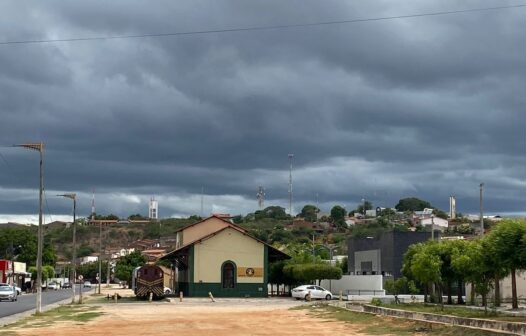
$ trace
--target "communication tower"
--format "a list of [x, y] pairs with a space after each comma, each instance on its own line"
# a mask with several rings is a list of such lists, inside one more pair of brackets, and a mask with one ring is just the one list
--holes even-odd
[[450, 219], [455, 219], [456, 217], [456, 200], [455, 196], [450, 196], [449, 199], [449, 215]]
[[158, 200], [157, 202], [153, 196], [150, 200], [149, 207], [149, 218], [152, 219], [158, 219]]
[[258, 205], [260, 210], [262, 210], [264, 207], [265, 191], [263, 187], [261, 186], [259, 186], [257, 194]]

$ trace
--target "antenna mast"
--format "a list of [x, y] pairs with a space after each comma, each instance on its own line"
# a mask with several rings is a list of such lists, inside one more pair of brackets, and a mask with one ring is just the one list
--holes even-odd
[[261, 210], [264, 208], [265, 192], [264, 188], [261, 186], [259, 186], [257, 194], [258, 205], [260, 210]]

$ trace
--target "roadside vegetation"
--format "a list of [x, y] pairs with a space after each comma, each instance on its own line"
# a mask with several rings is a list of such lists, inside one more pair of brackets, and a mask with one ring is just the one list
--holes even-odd
[[63, 305], [59, 307], [39, 314], [34, 314], [10, 325], [3, 326], [0, 332], [0, 336], [16, 335], [16, 331], [21, 329], [45, 327], [50, 326], [56, 323], [66, 321], [71, 321], [77, 324], [83, 324], [96, 318], [102, 315], [104, 313], [97, 311], [98, 307], [94, 306], [72, 305]]
[[448, 336], [464, 335], [465, 336], [486, 336], [495, 335], [495, 332], [482, 331], [466, 328], [406, 320], [386, 317], [382, 317], [364, 313], [350, 311], [340, 308], [330, 306], [326, 304], [309, 304], [292, 308], [292, 310], [305, 310], [309, 316], [318, 318], [342, 321], [353, 325], [359, 328], [359, 332], [368, 335], [393, 335], [402, 336], [425, 335]]
[[[501, 306], [501, 299], [499, 281], [508, 275], [512, 277], [512, 309], [518, 309], [518, 298], [515, 278], [517, 271], [526, 269], [526, 220], [502, 220], [494, 229], [484, 236], [473, 240], [463, 240], [433, 241], [411, 245], [405, 255], [402, 271], [403, 275], [414, 282], [424, 290], [425, 301], [444, 304], [442, 299], [443, 295], [447, 297], [446, 304], [454, 304], [453, 296], [456, 294], [456, 304], [465, 304], [460, 290], [466, 283], [470, 284], [471, 294], [468, 300], [468, 304], [475, 305], [475, 294], [480, 295], [487, 314], [488, 303], [491, 299], [493, 306], [497, 307]], [[487, 298], [492, 290], [494, 294], [492, 298]], [[390, 288], [396, 284], [390, 284], [385, 287]], [[452, 286], [457, 285], [455, 294]], [[395, 290], [394, 295], [398, 294]]]

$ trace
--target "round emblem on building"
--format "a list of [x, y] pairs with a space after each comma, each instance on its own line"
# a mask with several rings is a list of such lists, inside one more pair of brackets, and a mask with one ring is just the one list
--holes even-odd
[[254, 275], [255, 272], [253, 268], [247, 268], [246, 271], [246, 275], [250, 277]]

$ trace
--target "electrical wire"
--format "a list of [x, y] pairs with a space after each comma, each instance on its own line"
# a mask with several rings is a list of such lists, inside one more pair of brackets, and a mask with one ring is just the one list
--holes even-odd
[[291, 24], [264, 26], [246, 27], [206, 30], [189, 31], [183, 32], [159, 33], [128, 35], [104, 36], [81, 37], [75, 38], [49, 39], [33, 40], [16, 40], [0, 42], [0, 45], [31, 44], [39, 44], [63, 42], [95, 41], [104, 40], [127, 39], [132, 39], [181, 36], [192, 35], [215, 34], [236, 32], [259, 31], [285, 29], [331, 25], [349, 24], [365, 22], [390, 20], [412, 18], [434, 16], [438, 16], [468, 13], [509, 9], [526, 7], [526, 4], [512, 5], [489, 7], [433, 12], [415, 14], [391, 16], [343, 20], [314, 22], [308, 23]]

